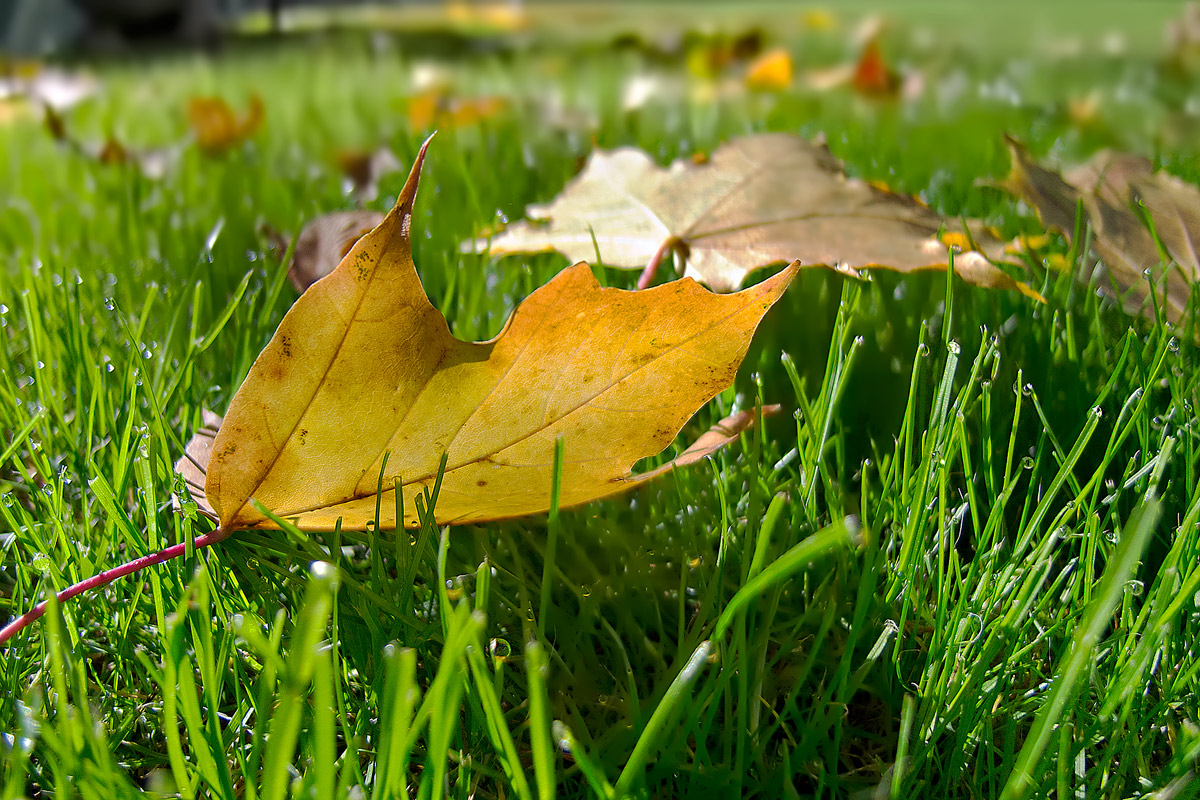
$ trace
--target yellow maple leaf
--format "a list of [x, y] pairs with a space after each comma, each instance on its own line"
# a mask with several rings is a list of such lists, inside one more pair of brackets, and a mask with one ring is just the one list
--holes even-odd
[[[435, 512], [439, 524], [476, 522], [541, 512], [549, 509], [556, 439], [565, 439], [560, 505], [566, 507], [622, 492], [674, 467], [694, 462], [731, 440], [755, 418], [751, 411], [735, 415], [668, 464], [644, 474], [631, 474], [632, 464], [667, 447], [694, 412], [732, 381], [758, 323], [795, 275], [796, 264], [744, 292], [714, 295], [687, 278], [640, 293], [601, 287], [584, 262], [567, 269], [520, 304], [498, 337], [486, 342], [457, 341], [423, 290], [411, 256], [412, 208], [425, 151], [423, 147], [393, 210], [378, 227], [358, 241], [334, 271], [300, 296], [252, 367], [216, 434], [197, 436], [178, 467], [193, 486], [200, 508], [218, 519], [222, 530], [275, 527], [251, 499], [305, 529], [363, 528], [375, 518], [378, 498], [382, 527], [418, 524], [416, 499], [438, 481], [440, 461], [447, 459]], [[396, 520], [396, 486], [402, 492], [405, 519]]]

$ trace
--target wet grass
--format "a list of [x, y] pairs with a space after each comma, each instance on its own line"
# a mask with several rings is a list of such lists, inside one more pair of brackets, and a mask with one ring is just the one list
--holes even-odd
[[[15, 639], [0, 658], [0, 764], [5, 796], [395, 797], [704, 796], [807, 797], [1196, 796], [1200, 615], [1200, 443], [1194, 417], [1199, 377], [1192, 313], [1179, 325], [1130, 317], [1072, 274], [1029, 263], [1029, 278], [1048, 302], [966, 286], [938, 274], [853, 281], [821, 270], [804, 272], [763, 324], [739, 379], [688, 426], [694, 434], [732, 409], [765, 400], [790, 410], [708, 460], [626, 497], [543, 518], [466, 528], [311, 536], [298, 531], [248, 533], [57, 608]], [[115, 134], [130, 146], [167, 144], [179, 136], [187, 97], [216, 92], [240, 107], [252, 91], [266, 99], [266, 128], [245, 146], [215, 160], [190, 149], [162, 181], [62, 151], [34, 121], [0, 127], [0, 603], [20, 614], [44, 593], [210, 528], [201, 518], [172, 511], [173, 464], [206, 408], [222, 410], [294, 296], [259, 231], [262, 222], [291, 232], [317, 213], [350, 206], [330, 157], [338, 148], [388, 145], [407, 163], [427, 132], [408, 128], [402, 104], [426, 59], [388, 37], [349, 33], [225, 52], [98, 64], [106, 93], [69, 117], [81, 137]], [[556, 255], [498, 260], [459, 253], [458, 242], [555, 195], [593, 146], [640, 145], [664, 162], [758, 129], [825, 136], [850, 173], [917, 194], [944, 214], [982, 216], [1008, 234], [1039, 230], [1028, 210], [978, 180], [1005, 174], [1004, 132], [1067, 161], [1108, 145], [1146, 153], [1188, 180], [1199, 176], [1190, 74], [1145, 51], [1105, 55], [1096, 32], [1076, 54], [959, 44], [956, 37], [900, 27], [886, 39], [897, 62], [926, 71], [926, 91], [915, 101], [871, 101], [846, 91], [662, 98], [633, 113], [619, 109], [623, 82], [641, 70], [686, 75], [682, 61], [604, 45], [482, 48], [444, 63], [459, 95], [504, 94], [509, 109], [476, 125], [442, 128], [432, 145], [417, 205], [415, 259], [428, 293], [460, 338], [491, 337], [518, 302], [565, 265]], [[781, 32], [807, 66], [827, 65], [849, 53], [845, 30]], [[559, 124], [543, 107], [550, 95], [596, 125]], [[1091, 257], [1056, 240], [1049, 248], [1077, 268]], [[598, 269], [605, 284], [632, 287], [636, 274]], [[372, 205], [384, 210], [404, 178], [395, 174]], [[1099, 98], [1089, 116], [1071, 101]]]

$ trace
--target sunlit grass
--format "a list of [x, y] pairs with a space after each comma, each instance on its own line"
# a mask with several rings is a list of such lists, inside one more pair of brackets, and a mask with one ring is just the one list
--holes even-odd
[[[787, 410], [707, 461], [621, 499], [507, 524], [402, 533], [251, 532], [55, 609], [0, 657], [1, 796], [426, 797], [760, 796], [882, 797], [1195, 796], [1200, 743], [1200, 521], [1197, 353], [1191, 312], [1181, 327], [1130, 317], [1071, 276], [1032, 264], [1030, 278], [1048, 302], [951, 283], [939, 274], [852, 281], [823, 271], [803, 272], [761, 328], [739, 380], [689, 426], [698, 432], [735, 406], [781, 402]], [[401, 111], [419, 61], [404, 42], [351, 35], [98, 68], [108, 91], [70, 118], [80, 137], [114, 133], [133, 146], [178, 139], [189, 94], [221, 94], [239, 108], [252, 91], [266, 98], [266, 128], [245, 147], [215, 160], [190, 150], [162, 182], [65, 153], [34, 123], [0, 127], [0, 603], [19, 614], [50, 590], [209, 529], [194, 513], [172, 510], [172, 466], [206, 407], [221, 412], [294, 296], [259, 226], [293, 231], [317, 213], [350, 206], [331, 158], [337, 148], [388, 145], [407, 163], [427, 131], [409, 130]], [[639, 70], [684, 71], [628, 50], [539, 48], [458, 58], [446, 64], [457, 92], [511, 97], [500, 116], [437, 133], [417, 203], [415, 260], [431, 299], [461, 338], [494, 336], [515, 304], [565, 265], [556, 255], [499, 260], [460, 253], [459, 243], [555, 194], [593, 146], [639, 145], [664, 162], [756, 129], [825, 136], [850, 173], [918, 194], [942, 214], [982, 216], [1009, 234], [1038, 229], [1027, 210], [978, 181], [1007, 171], [1004, 132], [1067, 160], [1110, 145], [1152, 154], [1187, 179], [1200, 174], [1183, 97], [1151, 55], [1073, 57], [916, 44], [898, 32], [895, 47], [906, 62], [930, 65], [928, 91], [913, 103], [867, 101], [848, 92], [665, 98], [630, 114], [618, 109], [624, 79]], [[842, 56], [844, 32], [804, 33], [796, 46], [805, 66]], [[553, 89], [595, 129], [551, 125], [541, 102]], [[1072, 120], [1067, 101], [1096, 90], [1106, 100], [1093, 120]], [[404, 177], [388, 176], [375, 207], [386, 208]], [[630, 288], [637, 274], [609, 270], [599, 280]], [[1090, 256], [1051, 245], [1074, 264]]]

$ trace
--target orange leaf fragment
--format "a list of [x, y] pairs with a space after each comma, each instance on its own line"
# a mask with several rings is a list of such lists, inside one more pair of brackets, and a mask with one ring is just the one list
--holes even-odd
[[207, 155], [219, 155], [238, 145], [255, 134], [261, 127], [265, 111], [262, 98], [254, 93], [250, 98], [247, 114], [239, 119], [226, 101], [219, 97], [193, 97], [188, 101], [187, 110], [188, 123], [198, 148]]
[[855, 67], [851, 83], [855, 90], [865, 95], [881, 97], [894, 97], [900, 86], [900, 76], [884, 61], [878, 40], [873, 38], [866, 43]]
[[747, 88], [758, 91], [778, 91], [786, 89], [791, 85], [793, 78], [793, 62], [790, 52], [783, 48], [777, 48], [763, 54], [750, 64], [747, 70], [745, 81]]
[[[692, 462], [735, 437], [754, 415], [738, 415], [669, 464], [639, 476], [630, 472], [634, 462], [665, 449], [696, 410], [731, 383], [758, 323], [793, 278], [795, 265], [754, 287], [733, 295], [714, 295], [686, 279], [638, 293], [600, 287], [586, 263], [573, 265], [523, 301], [495, 339], [474, 343], [457, 340], [425, 294], [411, 258], [412, 213], [424, 146], [394, 208], [379, 226], [360, 240], [332, 273], [305, 292], [290, 309], [235, 396], [217, 434], [192, 445], [178, 469], [195, 484], [199, 467], [207, 470], [201, 506], [227, 529], [274, 527], [251, 499], [305, 529], [366, 528], [380, 506], [380, 526], [417, 525], [416, 498], [435, 483], [443, 453], [448, 458], [435, 515], [440, 524], [479, 522], [541, 512], [549, 508], [555, 441], [565, 438], [561, 501], [563, 508], [622, 492], [672, 467]], [[395, 486], [403, 493], [405, 519], [395, 520]], [[383, 498], [375, 492], [382, 475]]]
[[431, 88], [412, 96], [407, 102], [406, 112], [410, 129], [417, 131], [429, 131], [436, 128], [461, 127], [472, 125], [499, 115], [508, 107], [508, 101], [500, 97], [485, 96], [472, 98], [455, 98], [447, 95], [439, 88]]

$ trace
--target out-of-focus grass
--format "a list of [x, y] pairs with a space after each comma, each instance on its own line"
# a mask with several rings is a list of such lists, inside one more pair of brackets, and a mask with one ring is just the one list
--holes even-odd
[[[551, 526], [543, 518], [470, 528], [308, 537], [299, 531], [249, 533], [56, 610], [13, 642], [0, 661], [3, 795], [124, 797], [145, 790], [187, 796], [680, 796], [1023, 796], [1196, 794], [1200, 497], [1197, 493], [1197, 362], [1194, 341], [1161, 322], [1131, 319], [1069, 275], [1029, 265], [1046, 305], [925, 275], [854, 282], [823, 271], [804, 272], [761, 329], [739, 382], [696, 418], [697, 431], [737, 405], [779, 401], [791, 410], [707, 462], [621, 499], [563, 513]], [[666, 162], [756, 129], [825, 136], [850, 173], [916, 193], [944, 214], [982, 216], [1010, 234], [1038, 228], [1026, 209], [976, 181], [1006, 172], [1003, 132], [1064, 160], [1110, 145], [1149, 153], [1189, 180], [1197, 178], [1193, 81], [1143, 44], [1171, 7], [1147, 2], [1063, 15], [1063, 40], [1081, 32], [1082, 52], [1049, 52], [1025, 40], [1023, 20], [912, 6], [913, 22], [884, 32], [894, 63], [925, 72], [926, 90], [914, 101], [872, 101], [845, 90], [712, 97], [703, 84], [627, 113], [619, 103], [625, 81], [642, 72], [686, 77], [684, 59], [543, 38], [432, 41], [360, 31], [233, 47], [216, 58], [186, 55], [96, 65], [106, 92], [68, 117], [81, 138], [113, 133], [131, 146], [171, 143], [181, 135], [187, 96], [218, 93], [239, 108], [253, 91], [266, 99], [266, 127], [252, 142], [217, 160], [189, 150], [161, 182], [65, 153], [33, 122], [0, 128], [0, 590], [13, 613], [29, 608], [41, 593], [204, 530], [204, 522], [171, 511], [172, 464], [206, 407], [221, 411], [293, 297], [258, 231], [262, 222], [291, 232], [317, 213], [349, 206], [330, 156], [339, 148], [390, 145], [406, 163], [427, 131], [410, 129], [402, 111], [416, 76], [437, 60], [458, 95], [503, 94], [509, 109], [481, 123], [438, 132], [418, 199], [416, 261], [429, 294], [461, 338], [493, 336], [518, 301], [565, 265], [559, 256], [498, 260], [459, 253], [458, 243], [558, 191], [593, 146], [639, 145]], [[806, 69], [850, 58], [848, 12], [835, 30], [805, 30], [792, 11], [777, 35]], [[1105, 54], [1099, 33], [1127, 31], [1127, 54]], [[596, 125], [559, 124], [548, 111], [555, 103]], [[631, 287], [633, 274], [601, 270], [604, 283]], [[401, 173], [383, 180], [382, 210], [400, 187]]]

